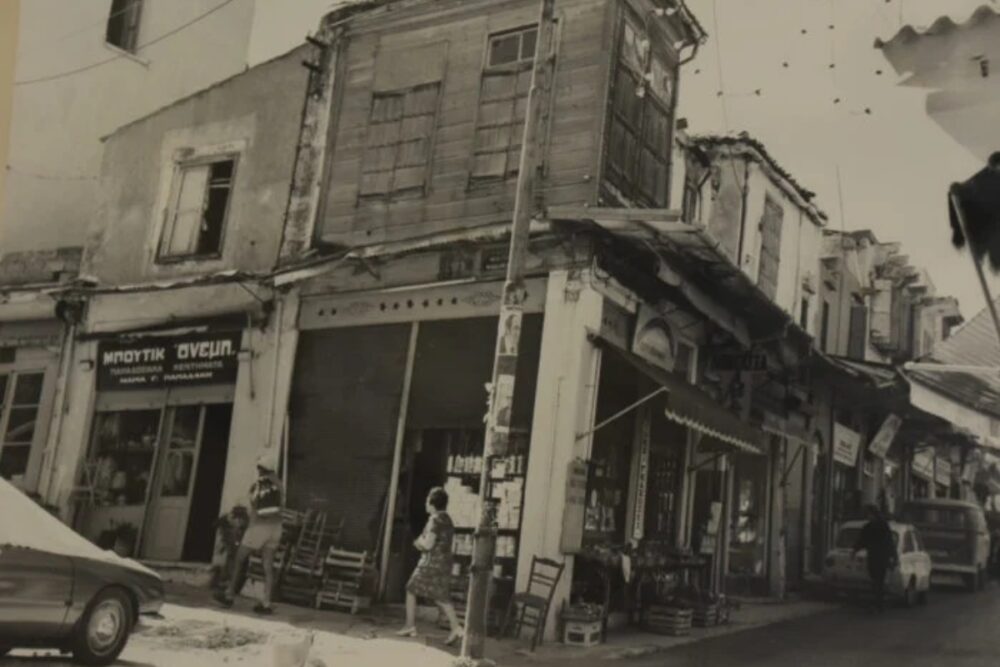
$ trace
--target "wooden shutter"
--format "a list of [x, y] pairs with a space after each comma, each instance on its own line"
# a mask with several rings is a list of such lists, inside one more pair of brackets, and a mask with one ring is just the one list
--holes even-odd
[[760, 223], [761, 243], [759, 260], [758, 285], [772, 301], [776, 297], [778, 281], [783, 217], [783, 208], [770, 198], [765, 199], [764, 213]]

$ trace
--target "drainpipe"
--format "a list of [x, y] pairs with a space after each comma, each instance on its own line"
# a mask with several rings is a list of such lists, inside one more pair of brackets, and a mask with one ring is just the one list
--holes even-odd
[[[745, 157], [744, 160], [744, 177], [741, 195], [740, 220], [738, 251], [737, 260], [739, 269], [742, 270], [744, 262], [745, 227], [747, 216], [747, 210], [749, 187], [749, 173], [750, 159]], [[734, 168], [734, 174], [736, 173]]]
[[40, 478], [38, 487], [40, 494], [46, 503], [55, 504], [51, 495], [53, 479], [56, 477], [52, 468], [55, 464], [61, 439], [61, 429], [65, 413], [68, 409], [69, 403], [69, 383], [75, 349], [75, 341], [78, 328], [79, 317], [65, 311], [61, 314], [64, 322], [67, 326], [66, 334], [62, 344], [60, 368], [56, 379], [58, 395], [54, 398], [55, 410], [54, 418], [47, 439], [47, 445], [43, 455], [41, 471], [44, 481]]

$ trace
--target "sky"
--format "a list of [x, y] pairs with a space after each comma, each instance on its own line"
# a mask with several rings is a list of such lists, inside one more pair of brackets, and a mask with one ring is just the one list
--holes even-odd
[[[805, 187], [818, 193], [817, 204], [830, 216], [830, 229], [871, 229], [881, 241], [900, 241], [912, 264], [928, 269], [939, 295], [956, 296], [967, 319], [986, 305], [970, 258], [951, 247], [946, 201], [948, 184], [969, 177], [984, 165], [942, 131], [925, 113], [926, 91], [898, 86], [899, 78], [874, 45], [876, 38], [889, 39], [902, 25], [927, 26], [946, 11], [955, 21], [964, 21], [977, 7], [995, 0], [685, 0], [709, 34], [709, 40], [681, 73], [679, 115], [688, 120], [690, 133], [747, 132], [764, 143], [772, 155]], [[995, 295], [1000, 294], [1000, 278], [989, 278]]]

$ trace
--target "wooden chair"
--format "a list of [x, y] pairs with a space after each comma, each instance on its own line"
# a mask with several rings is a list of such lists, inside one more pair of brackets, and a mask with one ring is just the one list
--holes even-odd
[[327, 519], [326, 512], [311, 510], [306, 513], [304, 522], [298, 534], [298, 538], [288, 551], [288, 556], [283, 565], [279, 582], [279, 589], [282, 599], [293, 602], [303, 602], [311, 604], [317, 591], [322, 574], [324, 541]]
[[504, 631], [504, 636], [509, 636], [516, 623], [513, 636], [519, 639], [526, 625], [533, 630], [531, 650], [534, 651], [538, 645], [542, 643], [546, 622], [556, 588], [566, 564], [533, 556], [527, 591], [513, 595], [508, 608]]
[[[275, 552], [274, 566], [275, 588], [279, 586], [291, 546], [296, 542], [305, 518], [304, 513], [287, 509], [282, 511], [282, 537], [278, 547]], [[264, 578], [263, 563], [260, 554], [252, 554], [248, 560], [244, 581], [263, 582]], [[237, 588], [242, 589], [242, 585]]]
[[375, 570], [372, 556], [367, 552], [356, 552], [330, 547], [323, 564], [323, 574], [319, 589], [315, 596], [315, 605], [317, 609], [332, 607], [346, 610], [353, 614], [371, 606], [370, 581]]

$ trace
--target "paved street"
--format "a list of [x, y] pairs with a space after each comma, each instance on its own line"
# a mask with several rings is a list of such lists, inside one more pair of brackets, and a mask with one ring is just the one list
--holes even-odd
[[[957, 591], [935, 590], [929, 606], [912, 609], [893, 608], [880, 615], [851, 605], [785, 623], [692, 644], [627, 662], [630, 666], [639, 667], [666, 665], [673, 667], [849, 667], [881, 666], [896, 664], [908, 667], [991, 667], [996, 665], [1000, 654], [1000, 633], [997, 622], [1000, 617], [1000, 588], [993, 584], [987, 591], [972, 595]], [[601, 662], [574, 661], [574, 667], [597, 667]]]

